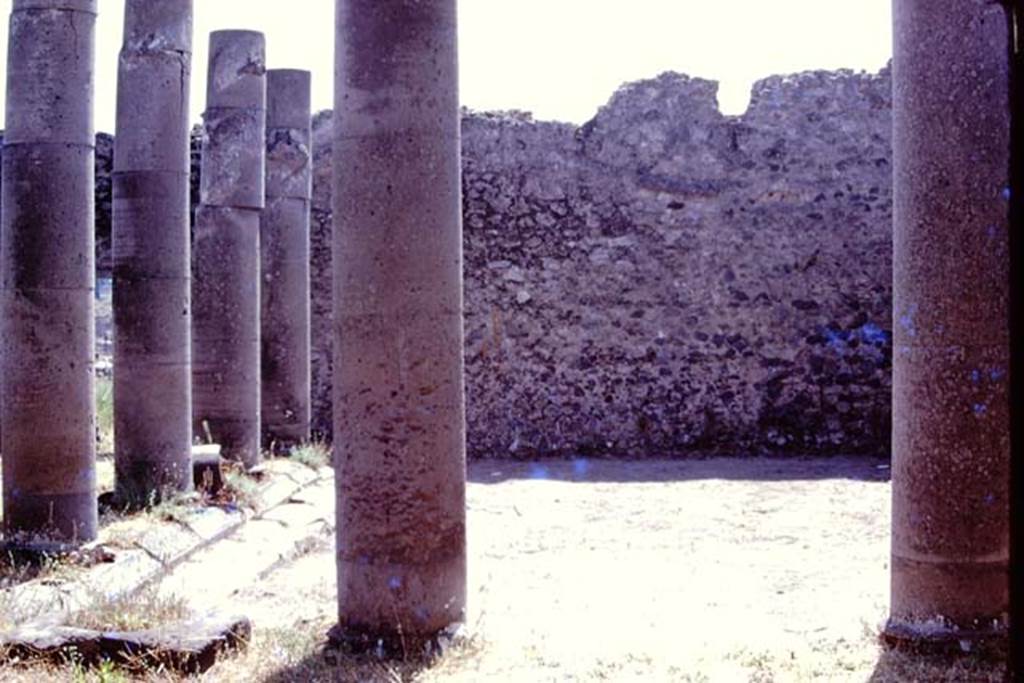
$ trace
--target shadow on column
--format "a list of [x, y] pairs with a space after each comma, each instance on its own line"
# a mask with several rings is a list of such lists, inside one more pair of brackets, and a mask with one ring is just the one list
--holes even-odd
[[1011, 112], [1011, 194], [1009, 248], [1010, 370], [1010, 454], [1011, 458], [1010, 543], [1010, 669], [1013, 680], [1024, 680], [1024, 554], [1024, 461], [1024, 328], [1024, 300], [1022, 296], [1024, 232], [1024, 46], [1021, 35], [1022, 8], [1020, 0], [1013, 0], [1008, 4], [1013, 37], [1009, 48], [1011, 63], [1010, 86]]

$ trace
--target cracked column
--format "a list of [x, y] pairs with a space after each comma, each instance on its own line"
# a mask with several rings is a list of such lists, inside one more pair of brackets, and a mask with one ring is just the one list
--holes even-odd
[[13, 0], [8, 45], [6, 120], [2, 173], [3, 379], [2, 437], [4, 526], [7, 541], [73, 543], [94, 540], [97, 530], [95, 459], [94, 335], [94, 140], [93, 117], [95, 0]]
[[260, 215], [264, 202], [265, 96], [265, 42], [261, 32], [231, 30], [213, 32], [210, 37], [210, 56], [201, 166], [201, 196], [195, 224], [193, 274], [193, 428], [196, 435], [221, 445], [224, 457], [251, 467], [260, 461], [260, 264], [259, 241]]
[[337, 481], [337, 554], [340, 622], [332, 638], [357, 648], [382, 646], [394, 653], [431, 639], [464, 621], [466, 594], [465, 502], [465, 442], [462, 343], [462, 263], [459, 124], [455, 0], [337, 0], [334, 140], [335, 461]]
[[1009, 438], [1008, 401], [1008, 242], [1010, 143], [1009, 28], [1004, 8], [996, 3], [966, 3], [955, 0], [897, 0], [894, 4], [895, 33], [894, 86], [894, 140], [895, 162], [892, 590], [890, 618], [885, 633], [889, 642], [956, 650], [1005, 639], [1008, 604]]
[[276, 69], [267, 71], [266, 205], [261, 218], [261, 295], [262, 301], [261, 340], [263, 444], [268, 450], [281, 451], [310, 440], [310, 316], [309, 249], [310, 209], [312, 186], [312, 144], [309, 71]]
[[189, 87], [191, 70], [192, 0], [171, 0], [160, 3], [143, 0], [127, 0], [123, 46], [120, 54], [113, 182], [113, 304], [115, 328], [114, 365], [115, 464], [118, 500], [131, 504], [145, 504], [160, 500], [164, 494], [187, 491], [192, 487], [191, 456], [191, 362], [189, 177]]

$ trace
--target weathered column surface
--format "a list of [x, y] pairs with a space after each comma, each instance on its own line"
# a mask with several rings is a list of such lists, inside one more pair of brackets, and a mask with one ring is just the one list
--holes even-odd
[[383, 646], [398, 651], [419, 639], [429, 639], [464, 620], [466, 568], [465, 539], [465, 450], [462, 337], [460, 161], [455, 0], [412, 1], [338, 0], [337, 9], [334, 169], [335, 431], [339, 624], [333, 636], [356, 646]]
[[309, 238], [312, 179], [312, 143], [309, 71], [276, 69], [267, 71], [266, 205], [261, 218], [261, 342], [263, 442], [266, 448], [283, 451], [310, 438], [310, 323]]
[[6, 125], [2, 171], [3, 379], [2, 433], [4, 528], [8, 540], [71, 543], [95, 539], [97, 527], [95, 464], [95, 408], [93, 368], [94, 212], [94, 157], [93, 106], [95, 0], [13, 0], [8, 43]]
[[896, 0], [895, 9], [894, 112], [895, 173], [892, 602], [886, 634], [890, 641], [953, 647], [1005, 636], [1008, 605], [1008, 566], [1009, 427], [1008, 416], [1008, 246], [1010, 122], [1008, 44], [1010, 33], [1003, 7], [996, 3], [967, 3], [956, 0]]
[[160, 3], [143, 0], [126, 1], [124, 41], [120, 52], [113, 182], [113, 305], [115, 328], [114, 363], [114, 394], [116, 485], [119, 500], [137, 504], [158, 500], [166, 493], [186, 491], [192, 487], [191, 347], [189, 187], [189, 94], [192, 36], [192, 0], [171, 0]]
[[224, 457], [252, 466], [260, 461], [260, 296], [259, 291], [260, 265], [259, 242], [260, 213], [264, 205], [265, 113], [266, 84], [264, 36], [259, 32], [233, 30], [212, 32], [201, 166], [200, 204], [196, 215], [193, 270], [193, 428], [196, 436], [221, 444]]

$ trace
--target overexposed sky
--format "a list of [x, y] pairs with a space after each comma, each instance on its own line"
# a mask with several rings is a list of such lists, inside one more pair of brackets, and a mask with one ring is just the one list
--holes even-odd
[[[672, 70], [721, 81], [719, 100], [724, 112], [738, 115], [746, 108], [752, 83], [763, 76], [818, 68], [878, 71], [891, 56], [890, 0], [459, 0], [461, 93], [463, 104], [474, 109], [518, 109], [532, 111], [536, 117], [581, 123], [592, 117], [620, 84]], [[313, 71], [314, 110], [332, 106], [333, 0], [195, 0], [195, 41], [191, 106], [196, 123], [203, 108], [208, 33], [216, 29], [239, 28], [260, 30], [266, 33], [269, 68], [303, 68]], [[117, 62], [125, 0], [98, 0], [96, 125], [99, 130], [113, 132]], [[0, 37], [0, 73], [6, 74], [7, 30], [11, 0], [0, 0], [4, 28]]]

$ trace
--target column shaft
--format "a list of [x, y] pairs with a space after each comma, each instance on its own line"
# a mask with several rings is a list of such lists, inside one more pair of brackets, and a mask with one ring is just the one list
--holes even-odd
[[192, 0], [153, 3], [148, 0], [126, 1], [124, 43], [120, 53], [113, 186], [114, 323], [114, 401], [117, 498], [127, 503], [142, 504], [161, 499], [164, 494], [191, 489], [191, 350], [189, 190], [189, 87], [191, 71]]
[[946, 643], [958, 649], [960, 641], [1004, 636], [1008, 603], [1009, 422], [1008, 417], [1008, 251], [1010, 120], [1009, 83], [1010, 30], [1004, 8], [997, 3], [965, 3], [954, 0], [897, 0], [894, 4], [896, 46], [894, 65], [894, 129], [895, 175], [892, 604], [886, 635], [892, 640]]
[[201, 201], [196, 216], [193, 270], [193, 429], [202, 439], [208, 435], [222, 446], [222, 455], [251, 467], [260, 461], [260, 299], [259, 220], [264, 201], [265, 115], [266, 82], [264, 36], [254, 31], [213, 31], [210, 40], [210, 60], [201, 165]]
[[261, 218], [261, 368], [263, 440], [266, 449], [283, 450], [310, 439], [310, 339], [309, 236], [312, 181], [312, 142], [310, 96], [310, 73], [305, 71], [279, 69], [267, 71], [267, 124], [266, 205]]
[[334, 140], [335, 459], [337, 482], [339, 640], [374, 648], [380, 639], [389, 649], [430, 637], [465, 619], [465, 440], [462, 347], [462, 267], [460, 159], [455, 0], [338, 0]]
[[92, 118], [96, 5], [94, 0], [15, 0], [12, 7], [8, 45], [6, 125], [2, 171], [3, 375], [2, 428], [4, 526], [8, 541], [74, 543], [95, 539], [97, 524], [95, 468], [94, 326], [94, 135]]

